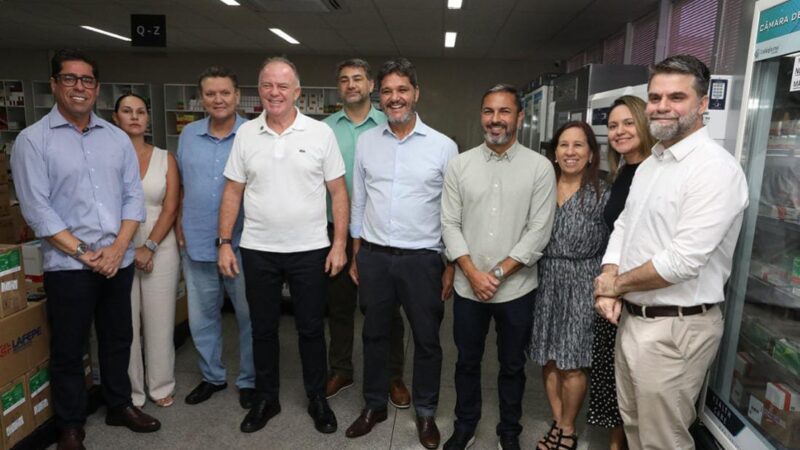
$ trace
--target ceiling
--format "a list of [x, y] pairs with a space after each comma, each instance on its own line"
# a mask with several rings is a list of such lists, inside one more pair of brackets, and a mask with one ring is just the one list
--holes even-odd
[[[216, 0], [0, 0], [0, 48], [35, 48], [78, 47], [92, 50], [131, 51], [130, 44], [81, 29], [79, 25], [89, 25], [130, 37], [130, 14], [165, 14], [167, 22], [167, 51], [195, 52], [220, 51], [325, 55], [388, 56], [530, 60], [563, 60], [598, 43], [625, 25], [657, 9], [660, 0], [465, 0], [462, 10], [447, 10], [446, 0], [239, 0], [242, 6], [230, 7]], [[281, 28], [300, 41], [300, 45], [288, 44], [269, 31], [273, 27]], [[444, 49], [443, 43], [445, 30], [459, 32], [455, 49]], [[330, 1], [341, 5], [341, 10], [330, 10]], [[166, 50], [137, 48], [136, 51], [162, 52]]]

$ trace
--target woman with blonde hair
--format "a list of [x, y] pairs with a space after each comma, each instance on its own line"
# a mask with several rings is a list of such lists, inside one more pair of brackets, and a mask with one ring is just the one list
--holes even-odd
[[[646, 103], [638, 97], [627, 95], [616, 99], [608, 115], [609, 165], [612, 182], [609, 199], [603, 211], [603, 218], [610, 231], [613, 231], [615, 221], [624, 208], [632, 180], [639, 164], [647, 158], [656, 142], [649, 132], [645, 111]], [[590, 381], [590, 400], [587, 420], [589, 424], [611, 429], [610, 450], [623, 449], [627, 447], [617, 402], [614, 367], [614, 355], [616, 326], [596, 314], [594, 325], [594, 337], [592, 345], [592, 363]]]

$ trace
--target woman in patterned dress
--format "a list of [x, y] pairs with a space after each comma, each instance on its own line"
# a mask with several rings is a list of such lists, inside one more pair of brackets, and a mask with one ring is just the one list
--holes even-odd
[[553, 422], [549, 431], [538, 443], [537, 450], [555, 449], [564, 450], [577, 448], [578, 441], [575, 423], [587, 390], [586, 369], [591, 366], [594, 313], [593, 279], [599, 274], [601, 258], [607, 242], [608, 232], [603, 219], [603, 212], [608, 196], [606, 185], [599, 177], [599, 150], [596, 139], [590, 127], [585, 122], [569, 122], [561, 127], [554, 136], [558, 207], [555, 216], [552, 237], [539, 263], [539, 286], [536, 292], [534, 319], [529, 357], [543, 367], [542, 373], [545, 390], [552, 412]]
[[[632, 180], [639, 164], [648, 157], [655, 140], [649, 133], [645, 111], [646, 103], [636, 96], [622, 96], [614, 102], [608, 116], [609, 162], [613, 184], [610, 190], [610, 195], [604, 211], [604, 221], [612, 232], [614, 223], [624, 207]], [[621, 450], [627, 447], [617, 400], [614, 367], [614, 348], [617, 327], [596, 314], [594, 326], [594, 339], [592, 347], [592, 366], [590, 380], [590, 400], [587, 420], [589, 424], [611, 429], [609, 450]]]

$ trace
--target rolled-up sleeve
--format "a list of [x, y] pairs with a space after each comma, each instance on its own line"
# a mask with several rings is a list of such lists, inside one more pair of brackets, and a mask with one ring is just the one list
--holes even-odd
[[459, 181], [461, 164], [459, 159], [455, 158], [450, 161], [445, 174], [442, 196], [441, 221], [442, 223], [442, 236], [445, 247], [445, 255], [449, 261], [453, 261], [462, 256], [469, 254], [469, 248], [462, 232], [462, 201]]
[[747, 188], [743, 173], [735, 166], [735, 162], [720, 165], [718, 161], [713, 162], [697, 168], [698, 175], [690, 178], [678, 214], [679, 220], [673, 237], [669, 244], [651, 259], [655, 269], [662, 278], [670, 283], [675, 284], [696, 278], [709, 260], [712, 254], [728, 233], [738, 216], [742, 214], [748, 202]]
[[130, 220], [144, 223], [146, 215], [144, 205], [144, 196], [140, 176], [139, 166], [135, 151], [131, 143], [127, 142], [123, 149], [125, 156], [125, 164], [123, 178], [124, 186], [121, 213], [121, 220]]
[[529, 267], [534, 265], [541, 257], [551, 237], [556, 205], [556, 194], [555, 189], [556, 183], [554, 170], [550, 164], [542, 164], [536, 178], [536, 184], [531, 199], [526, 231], [510, 251], [509, 257]]
[[11, 165], [17, 197], [19, 201], [23, 217], [38, 237], [47, 237], [52, 236], [68, 228], [64, 221], [53, 208], [49, 200], [51, 187], [48, 176], [42, 148], [35, 145], [24, 131], [17, 138], [14, 145], [11, 158]]

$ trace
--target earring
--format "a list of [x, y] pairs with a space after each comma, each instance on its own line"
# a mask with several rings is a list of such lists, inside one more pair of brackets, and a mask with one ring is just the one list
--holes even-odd
[[592, 163], [592, 159], [589, 159], [588, 164], [589, 165], [593, 164]]

